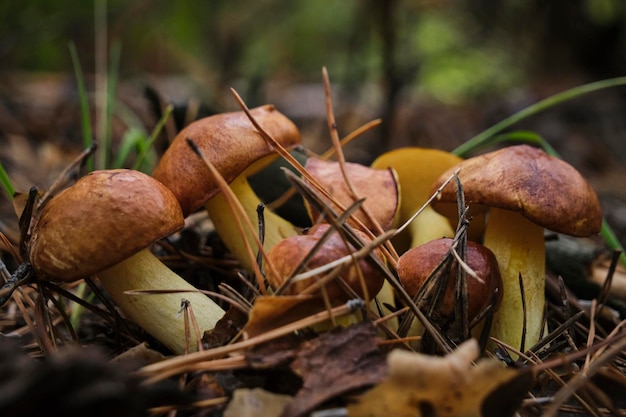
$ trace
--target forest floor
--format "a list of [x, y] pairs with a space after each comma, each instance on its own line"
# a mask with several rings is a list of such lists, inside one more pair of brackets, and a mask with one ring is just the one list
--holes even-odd
[[[59, 306], [40, 302], [41, 296], [72, 305], [61, 290], [75, 290], [77, 286], [57, 287], [31, 285], [22, 287], [0, 310], [0, 343], [0, 386], [13, 388], [10, 395], [0, 389], [0, 410], [8, 410], [9, 415], [36, 415], [46, 409], [73, 416], [98, 407], [100, 415], [142, 415], [149, 406], [153, 414], [222, 415], [226, 401], [238, 388], [260, 388], [289, 397], [254, 400], [267, 404], [289, 404], [284, 415], [304, 415], [316, 409], [345, 406], [347, 399], [384, 379], [388, 371], [377, 349], [387, 349], [366, 324], [316, 337], [301, 330], [293, 340], [286, 338], [265, 346], [259, 344], [242, 359], [239, 351], [230, 354], [231, 363], [208, 364], [204, 372], [173, 371], [174, 378], [163, 377], [168, 369], [150, 373], [149, 365], [168, 351], [129, 322], [122, 326], [110, 317], [84, 310], [76, 334], [66, 328]], [[575, 295], [559, 288], [557, 274], [549, 270], [548, 311], [559, 317], [551, 326], [552, 331], [558, 324], [571, 327], [570, 344], [559, 351], [544, 352], [538, 363], [563, 355], [564, 362], [537, 374], [531, 397], [527, 380], [498, 373], [499, 388], [509, 387], [523, 415], [541, 415], [546, 409], [538, 398], [550, 398], [570, 381], [578, 396], [561, 407], [557, 415], [626, 415], [626, 353], [622, 317], [600, 314], [592, 319], [583, 294]], [[58, 175], [83, 150], [80, 109], [74, 78], [68, 75], [12, 74], [0, 81], [0, 159], [18, 191], [25, 192], [33, 185], [46, 190]], [[605, 217], [622, 243], [626, 238], [626, 93], [618, 89], [595, 93], [561, 105], [521, 123], [516, 128], [537, 132], [588, 179], [599, 195]], [[405, 146], [424, 146], [450, 151], [473, 135], [546, 95], [558, 92], [560, 87], [545, 81], [519, 97], [498, 100], [481, 108], [476, 105], [446, 105], [433, 101], [399, 102], [390, 137], [382, 139], [374, 130], [346, 148], [346, 159], [369, 164], [382, 151]], [[159, 249], [171, 266], [197, 285], [216, 290], [216, 284], [205, 285], [209, 275], [238, 288], [238, 265], [213, 237], [208, 220], [201, 215], [170, 247], [166, 243]], [[268, 87], [267, 99], [292, 117], [301, 130], [307, 147], [319, 153], [330, 147], [325, 116], [322, 84], [315, 86]], [[142, 83], [127, 82], [118, 86], [118, 98], [125, 113], [149, 130], [158, 120]], [[338, 125], [343, 135], [377, 116], [376, 95], [362, 98], [340, 98], [334, 102]], [[19, 240], [19, 223], [10, 200], [3, 194], [0, 206], [0, 231], [16, 247]], [[245, 320], [234, 312], [228, 323], [210, 342], [215, 347], [236, 336]], [[175, 80], [152, 80], [151, 87], [168, 95], [169, 90], [184, 98], [185, 94]], [[158, 155], [162, 153], [177, 128], [170, 123], [154, 145]], [[194, 247], [193, 254], [206, 259], [186, 265], [173, 247]], [[118, 144], [128, 126], [118, 117], [112, 121], [112, 142]], [[10, 273], [18, 267], [19, 261], [5, 248], [0, 254]], [[593, 373], [594, 381], [583, 386], [575, 386], [584, 372]], [[314, 367], [322, 367], [328, 376], [316, 381]], [[149, 341], [153, 349], [135, 348], [143, 339]], [[604, 349], [621, 345], [621, 350], [603, 356]], [[421, 416], [434, 415], [428, 407], [422, 404]], [[584, 352], [571, 362], [566, 355], [576, 351]], [[106, 365], [105, 358], [117, 357], [114, 367]], [[592, 239], [593, 248], [604, 249], [599, 239]], [[568, 300], [568, 314], [559, 316], [564, 310], [561, 301]], [[355, 374], [350, 382], [341, 378], [341, 374]], [[76, 377], [57, 380], [59, 372]], [[361, 359], [351, 367], [345, 363], [356, 357]], [[584, 267], [592, 267], [590, 260], [583, 261]], [[589, 333], [597, 338], [587, 344]], [[334, 351], [348, 352], [334, 358]], [[512, 380], [518, 391], [506, 385]], [[595, 347], [585, 356], [585, 347]], [[625, 279], [619, 271], [614, 278]], [[489, 415], [479, 410], [474, 415]], [[479, 376], [489, 380], [490, 373]]]

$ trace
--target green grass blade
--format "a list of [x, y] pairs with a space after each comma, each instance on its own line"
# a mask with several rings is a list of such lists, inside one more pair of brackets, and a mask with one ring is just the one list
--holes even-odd
[[[74, 43], [69, 43], [69, 49], [70, 53], [78, 88], [81, 113], [81, 123], [83, 140], [83, 144], [85, 149], [89, 148], [93, 142], [93, 137], [91, 120], [86, 90], [83, 76], [82, 67], [81, 67], [77, 51]], [[86, 166], [88, 171], [92, 171], [94, 168], [94, 163], [92, 157], [90, 157], [87, 162]]]
[[141, 169], [147, 154], [152, 148], [155, 141], [173, 110], [173, 105], [168, 105], [164, 111], [162, 116], [156, 125], [151, 134], [145, 146], [141, 150], [133, 167], [136, 171]]
[[12, 200], [15, 193], [15, 190], [9, 177], [3, 165], [0, 162], [0, 183], [8, 195], [10, 200]]
[[499, 135], [494, 136], [490, 142], [491, 145], [507, 142], [522, 142], [537, 145], [544, 149], [549, 154], [558, 158], [560, 157], [556, 150], [541, 136], [534, 132], [528, 131], [514, 131]]
[[602, 229], [600, 233], [607, 245], [613, 250], [620, 250], [620, 261], [622, 265], [626, 266], [626, 254], [623, 246], [606, 220], [607, 219], [603, 219]]
[[478, 150], [493, 143], [494, 136], [522, 120], [569, 100], [577, 98], [583, 95], [603, 89], [624, 85], [626, 85], [626, 77], [618, 77], [595, 82], [572, 88], [544, 99], [512, 115], [496, 124], [470, 139], [451, 152], [459, 156], [465, 157], [470, 153]]
[[112, 144], [111, 137], [112, 133], [111, 129], [113, 113], [113, 105], [115, 97], [119, 72], [119, 66], [121, 54], [121, 47], [119, 43], [114, 43], [111, 48], [109, 67], [106, 75], [107, 79], [104, 100], [100, 107], [101, 115], [100, 136], [98, 165], [99, 169], [106, 169], [109, 165], [109, 159], [112, 154]]
[[145, 133], [139, 129], [135, 128], [130, 128], [124, 133], [119, 147], [116, 152], [114, 160], [111, 167], [115, 169], [123, 168], [129, 156], [134, 149], [140, 148], [142, 143], [147, 141]]

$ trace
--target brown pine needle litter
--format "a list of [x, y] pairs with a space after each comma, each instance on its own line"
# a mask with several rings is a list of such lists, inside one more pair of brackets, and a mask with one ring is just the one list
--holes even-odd
[[[316, 268], [308, 268], [306, 258], [280, 288], [269, 288], [264, 274], [272, 268], [254, 223], [247, 218], [223, 178], [219, 183], [240, 231], [252, 230], [256, 241], [245, 243], [254, 271], [243, 271], [226, 248], [205, 233], [210, 221], [202, 212], [181, 231], [153, 246], [153, 253], [228, 311], [215, 328], [203, 334], [195, 319], [196, 306], [184, 300], [186, 291], [173, 288], [158, 290], [136, 289], [127, 293], [148, 298], [157, 293], [179, 293], [188, 353], [176, 356], [121, 314], [100, 288], [97, 277], [70, 284], [51, 283], [27, 273], [15, 275], [20, 264], [27, 262], [30, 225], [48, 199], [70, 184], [93, 149], [88, 149], [60, 175], [51, 190], [21, 196], [15, 206], [20, 217], [20, 242], [0, 234], [0, 247], [7, 260], [0, 270], [5, 285], [0, 292], [4, 302], [0, 314], [0, 415], [83, 415], [98, 408], [109, 415], [225, 416], [279, 409], [275, 416], [383, 416], [390, 412], [414, 416], [626, 416], [626, 323], [607, 305], [619, 254], [613, 254], [599, 295], [589, 305], [577, 298], [557, 275], [547, 272], [543, 333], [537, 345], [520, 349], [498, 340], [484, 341], [489, 348], [463, 340], [470, 323], [437, 322], [421, 308], [423, 293], [411, 298], [400, 284], [395, 270], [398, 257], [393, 240], [435, 199], [448, 182], [458, 181], [458, 171], [405, 223], [384, 231], [371, 215], [375, 229], [367, 231], [372, 240], [365, 243], [354, 230], [363, 226], [354, 215], [364, 203], [346, 171], [342, 147], [381, 122], [369, 122], [341, 140], [331, 104], [329, 76], [323, 69], [328, 128], [332, 146], [324, 157], [335, 155], [355, 203], [343, 206], [254, 120], [242, 98], [232, 89], [236, 100], [260, 134], [299, 174], [286, 173], [293, 191], [314, 208], [355, 252]], [[366, 293], [361, 300], [340, 278], [342, 271], [365, 258], [382, 274], [394, 293], [388, 314], [382, 313], [385, 300]], [[460, 220], [451, 257], [469, 276], [474, 273], [464, 260], [463, 244], [469, 220], [461, 191], [459, 206]], [[328, 299], [325, 286], [338, 282], [350, 300], [336, 305]], [[286, 286], [316, 276], [317, 282], [299, 295], [284, 295]], [[414, 316], [424, 326], [420, 335], [406, 335]], [[221, 178], [201, 152], [196, 152], [217, 179]], [[323, 238], [309, 254], [313, 256], [323, 245]], [[196, 348], [187, 341], [202, 340]]]

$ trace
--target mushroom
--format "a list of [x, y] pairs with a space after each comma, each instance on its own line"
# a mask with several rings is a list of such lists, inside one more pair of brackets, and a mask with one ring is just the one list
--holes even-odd
[[[169, 189], [149, 176], [137, 171], [120, 169], [94, 171], [81, 178], [72, 186], [64, 190], [47, 203], [33, 227], [29, 248], [30, 261], [35, 272], [42, 278], [67, 282], [96, 275], [112, 298], [126, 315], [176, 354], [181, 354], [187, 348], [183, 318], [179, 313], [182, 299], [190, 300], [200, 331], [212, 329], [224, 313], [218, 305], [164, 265], [148, 250], [152, 243], [182, 228], [185, 223], [178, 202]], [[188, 290], [185, 294], [129, 295], [124, 292], [137, 289], [146, 290]], [[196, 350], [197, 342], [192, 332], [188, 350]]]
[[[545, 255], [544, 228], [575, 236], [589, 236], [600, 232], [602, 221], [600, 205], [596, 194], [590, 185], [575, 168], [560, 159], [550, 156], [541, 150], [527, 145], [508, 147], [465, 160], [441, 175], [432, 188], [437, 189], [454, 170], [460, 169], [459, 175], [467, 204], [479, 210], [489, 210], [482, 243], [493, 251], [499, 264], [503, 279], [503, 297], [502, 306], [494, 319], [492, 336], [516, 349], [524, 350], [525, 346], [532, 346], [538, 341], [541, 333], [545, 300]], [[456, 186], [451, 183], [443, 191], [434, 206], [437, 211], [452, 211], [456, 208]], [[520, 278], [523, 283], [525, 306], [525, 316], [520, 289]], [[522, 345], [525, 324], [525, 343]]]
[[[467, 275], [468, 310], [467, 317], [470, 323], [490, 306], [494, 302], [494, 311], [498, 310], [502, 296], [502, 280], [497, 262], [493, 253], [487, 247], [472, 241], [467, 241], [467, 246], [465, 263], [474, 273]], [[454, 243], [454, 239], [448, 238], [439, 238], [410, 249], [399, 258], [396, 269], [400, 281], [410, 296], [414, 298], [445, 257], [449, 255]], [[448, 278], [443, 297], [435, 312], [438, 317], [444, 321], [450, 318], [455, 310], [456, 300], [456, 275], [459, 261], [454, 260], [441, 276]]]
[[[153, 177], [172, 190], [179, 202], [185, 217], [204, 205], [214, 225], [215, 229], [231, 252], [236, 256], [245, 269], [252, 270], [252, 261], [248, 256], [244, 241], [253, 242], [253, 235], [248, 230], [243, 237], [237, 228], [227, 202], [220, 192], [217, 181], [205, 164], [188, 145], [187, 140], [191, 139], [227, 181], [244, 208], [248, 217], [256, 223], [258, 206], [261, 202], [248, 183], [247, 178], [267, 165], [278, 156], [275, 150], [254, 127], [244, 111], [219, 114], [201, 119], [190, 124], [179, 133], [164, 154], [153, 173]], [[251, 114], [263, 129], [286, 149], [294, 148], [301, 140], [298, 128], [272, 105], [265, 105], [251, 110]], [[266, 226], [264, 247], [266, 250], [285, 237], [299, 233], [292, 224], [266, 209], [264, 216]]]
[[[376, 169], [356, 163], [345, 162], [343, 169], [358, 198], [364, 198], [363, 204], [353, 216], [367, 229], [376, 234], [390, 228], [396, 218], [399, 206], [399, 189], [397, 179], [393, 168]], [[305, 167], [308, 172], [321, 186], [325, 188], [332, 197], [345, 208], [353, 204], [355, 200], [345, 179], [339, 161], [328, 161], [311, 155], [306, 162]], [[313, 223], [318, 222], [322, 216], [313, 206], [307, 203], [307, 209]], [[348, 219], [348, 223], [354, 227], [359, 228], [355, 221]], [[327, 200], [330, 206], [336, 209], [336, 205]]]
[[[428, 200], [432, 193], [431, 188], [432, 183], [446, 170], [462, 161], [459, 157], [451, 153], [435, 149], [415, 147], [406, 147], [387, 152], [381, 155], [373, 162], [371, 166], [378, 169], [391, 168], [396, 171], [400, 189], [402, 193], [399, 211], [399, 221], [403, 223], [409, 220]], [[395, 243], [399, 252], [403, 252], [407, 249], [441, 237], [451, 237], [455, 234], [448, 220], [428, 206], [410, 223], [406, 234], [401, 234]]]
[[[313, 226], [306, 234], [294, 236], [284, 239], [273, 247], [268, 253], [268, 260], [273, 266], [272, 271], [267, 272], [267, 280], [275, 289], [284, 285], [285, 280], [291, 277], [301, 263], [306, 260], [304, 267], [308, 270], [325, 265], [351, 254], [356, 251], [354, 247], [344, 241], [337, 231], [329, 231], [331, 225], [324, 223]], [[338, 275], [360, 297], [368, 299], [376, 295], [382, 286], [384, 278], [377, 268], [365, 259], [361, 259], [352, 264]], [[323, 276], [317, 275], [305, 279], [292, 282], [285, 288], [285, 294], [293, 295], [305, 292], [320, 295], [322, 290], [318, 285], [318, 280]], [[324, 290], [332, 304], [336, 305], [345, 302], [351, 298], [336, 280], [324, 284]], [[311, 252], [326, 233], [331, 233], [328, 237], [314, 253]], [[356, 233], [366, 242], [371, 241], [364, 233], [355, 229]]]

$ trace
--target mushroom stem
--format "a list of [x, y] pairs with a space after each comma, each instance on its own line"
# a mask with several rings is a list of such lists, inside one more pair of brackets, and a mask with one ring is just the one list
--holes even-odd
[[[214, 328], [218, 320], [224, 315], [224, 311], [213, 301], [167, 267], [148, 249], [144, 249], [123, 261], [99, 273], [98, 276], [103, 286], [124, 313], [132, 320], [176, 354], [182, 354], [186, 351], [196, 351], [198, 341], [192, 329], [189, 333], [189, 341], [186, 340], [184, 317], [180, 312], [182, 299], [189, 301], [201, 332]], [[128, 294], [124, 292], [132, 290], [189, 290], [189, 293], [147, 294]]]
[[414, 219], [408, 227], [409, 233], [411, 237], [411, 248], [415, 247], [430, 241], [444, 237], [454, 237], [454, 230], [446, 218], [435, 211], [432, 207], [428, 206]]
[[[244, 227], [245, 237], [241, 236], [234, 219], [234, 215], [225, 197], [220, 193], [208, 201], [205, 206], [217, 232], [226, 246], [240, 262], [243, 268], [249, 271], [253, 270], [252, 265], [253, 259], [249, 258], [244, 241], [250, 242], [252, 249], [256, 249], [251, 231]], [[265, 210], [263, 215], [265, 224], [264, 235], [264, 251], [269, 251], [273, 246], [284, 238], [297, 235], [299, 231], [293, 224], [269, 210]], [[257, 224], [257, 206], [262, 203], [249, 184], [246, 171], [229, 184], [231, 189], [245, 210], [246, 214], [253, 224]]]
[[[545, 246], [543, 228], [527, 219], [521, 213], [502, 209], [490, 208], [489, 215], [483, 242], [496, 256], [503, 280], [503, 297], [501, 307], [495, 315], [491, 335], [501, 341], [523, 351], [537, 343], [541, 330], [545, 299], [544, 287], [545, 273]], [[521, 346], [524, 316], [519, 280], [520, 275], [522, 279], [525, 297], [526, 321], [526, 333], [524, 347]]]

